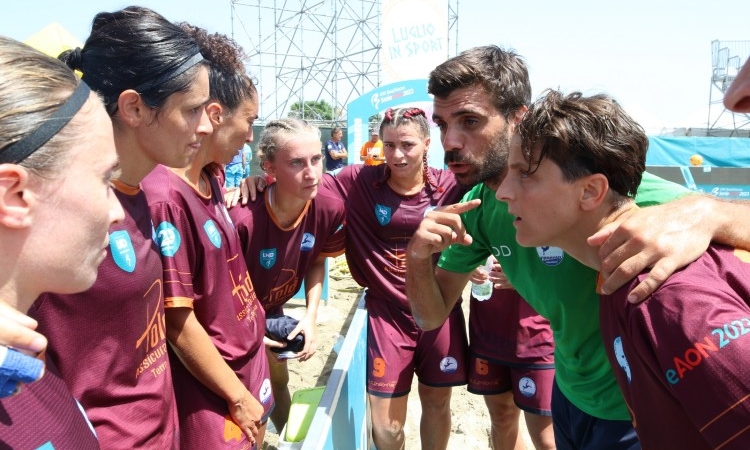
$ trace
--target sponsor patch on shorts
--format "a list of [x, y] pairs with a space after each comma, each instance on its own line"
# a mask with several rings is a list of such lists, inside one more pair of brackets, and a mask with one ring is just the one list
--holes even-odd
[[531, 378], [527, 377], [522, 377], [519, 381], [518, 387], [521, 394], [527, 397], [535, 397], [537, 389], [535, 382]]
[[440, 370], [445, 373], [455, 373], [458, 369], [458, 364], [456, 359], [450, 356], [448, 356], [443, 358], [440, 362]]

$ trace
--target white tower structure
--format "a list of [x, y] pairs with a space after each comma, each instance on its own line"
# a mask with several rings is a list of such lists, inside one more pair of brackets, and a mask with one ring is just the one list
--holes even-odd
[[707, 135], [711, 136], [724, 135], [734, 136], [745, 135], [750, 128], [750, 114], [742, 113], [735, 113], [724, 108], [723, 103], [724, 95], [736, 77], [739, 71], [750, 55], [750, 41], [727, 41], [713, 40], [712, 44], [712, 72], [709, 97], [707, 128]]
[[[308, 120], [340, 125], [346, 123], [346, 105], [352, 100], [381, 85], [382, 79], [380, 59], [381, 43], [381, 0], [231, 0], [232, 38], [241, 45], [249, 56], [248, 70], [259, 81], [260, 103], [259, 122], [288, 116], [294, 105], [296, 114]], [[449, 52], [453, 49], [458, 50], [458, 0], [449, 0]], [[326, 121], [306, 108], [299, 109], [299, 105], [323, 101], [334, 109], [334, 121]]]

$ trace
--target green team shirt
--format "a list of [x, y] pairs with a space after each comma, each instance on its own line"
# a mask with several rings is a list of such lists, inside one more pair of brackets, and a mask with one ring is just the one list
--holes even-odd
[[[463, 201], [480, 198], [483, 205], [462, 215], [463, 223], [474, 241], [470, 246], [454, 245], [442, 252], [438, 266], [451, 272], [466, 273], [484, 262], [491, 252], [498, 259], [509, 281], [537, 312], [550, 321], [555, 343], [555, 360], [556, 380], [561, 392], [576, 406], [591, 416], [611, 420], [631, 420], [606, 355], [601, 336], [599, 322], [599, 296], [596, 292], [597, 272], [574, 259], [556, 247], [523, 248], [516, 242], [512, 216], [507, 212], [507, 203], [495, 200], [495, 192], [481, 184], [476, 186], [465, 195]], [[690, 192], [685, 188], [645, 172], [635, 200], [640, 207], [666, 202]]]

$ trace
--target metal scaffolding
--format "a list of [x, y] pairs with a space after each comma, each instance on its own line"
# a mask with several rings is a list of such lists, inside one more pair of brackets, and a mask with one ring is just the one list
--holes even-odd
[[746, 113], [735, 113], [726, 109], [723, 105], [724, 95], [736, 77], [739, 71], [750, 55], [750, 41], [725, 41], [715, 40], [711, 42], [712, 50], [712, 71], [709, 98], [707, 126], [707, 136], [737, 136], [746, 134], [746, 130], [750, 130], [750, 115]]
[[[303, 107], [300, 116], [323, 125], [346, 124], [346, 107], [349, 102], [381, 85], [382, 81], [380, 59], [381, 40], [380, 35], [381, 0], [231, 0], [232, 38], [241, 45], [249, 56], [248, 67], [251, 74], [259, 81], [260, 103], [259, 122], [288, 116], [293, 105], [324, 101], [334, 108], [334, 121], [323, 121], [321, 117], [303, 116], [309, 113]], [[458, 0], [449, 0], [449, 54], [453, 44], [458, 52]]]
[[[249, 56], [248, 68], [259, 81], [260, 101], [260, 122], [287, 116], [295, 103], [324, 101], [334, 107], [335, 122], [345, 121], [346, 104], [354, 98], [380, 85], [379, 50], [380, 4], [379, 0], [320, 0], [316, 1], [294, 0], [231, 0], [232, 37], [241, 44]], [[321, 117], [304, 117], [307, 112], [303, 107], [300, 116], [317, 122]]]

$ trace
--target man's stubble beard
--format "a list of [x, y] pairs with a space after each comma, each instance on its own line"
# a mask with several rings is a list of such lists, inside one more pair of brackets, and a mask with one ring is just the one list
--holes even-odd
[[[479, 165], [474, 167], [476, 170], [470, 179], [462, 179], [456, 177], [457, 184], [467, 187], [472, 187], [480, 183], [486, 183], [491, 189], [496, 189], [501, 182], [506, 172], [509, 153], [509, 137], [506, 132], [499, 132], [489, 144], [485, 153], [484, 161]], [[453, 159], [446, 156], [446, 163]], [[476, 160], [472, 163], [476, 164]]]

